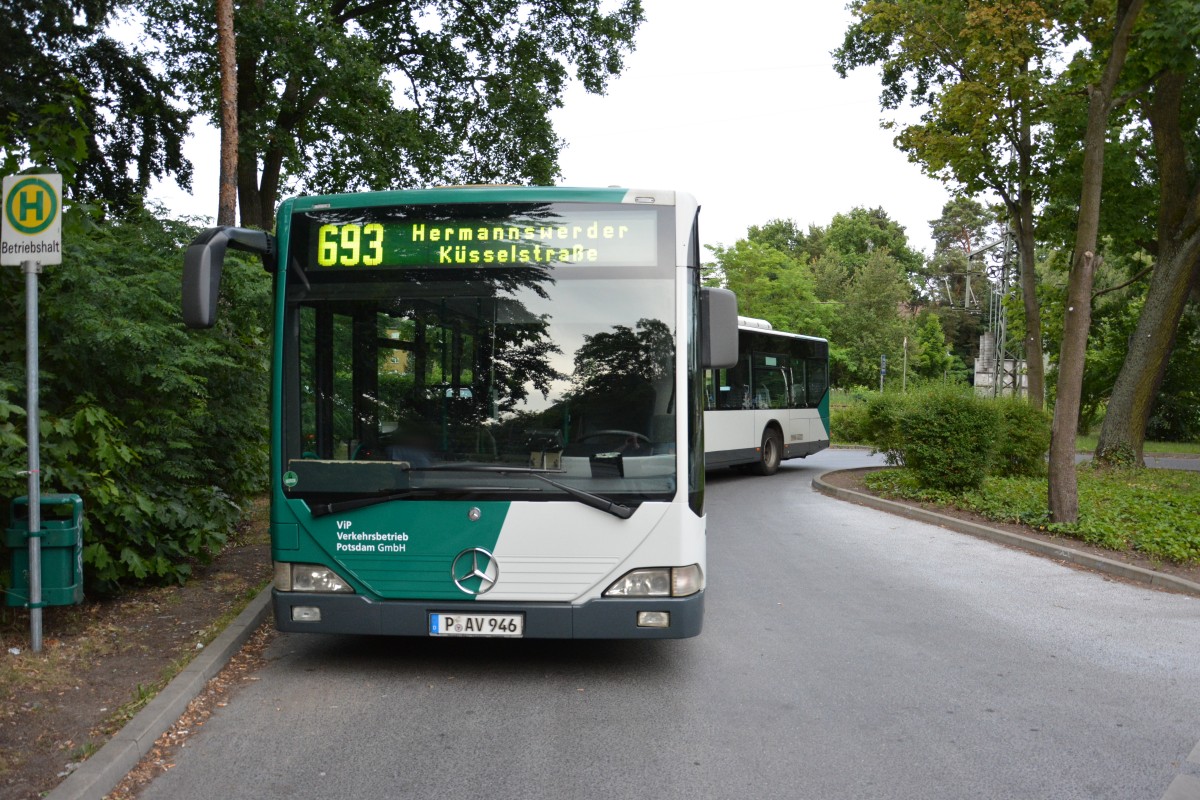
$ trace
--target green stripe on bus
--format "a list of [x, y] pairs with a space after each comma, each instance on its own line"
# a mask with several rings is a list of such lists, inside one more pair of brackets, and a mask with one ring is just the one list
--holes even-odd
[[819, 414], [825, 429], [827, 439], [830, 438], [831, 429], [830, 426], [830, 391], [827, 389], [818, 406]]
[[[302, 522], [298, 549], [275, 554], [297, 563], [326, 563], [334, 567], [359, 592], [373, 599], [473, 600], [475, 595], [457, 586], [452, 570], [457, 555], [477, 549], [493, 554], [511, 503], [507, 501], [478, 502], [405, 500], [396, 501]], [[478, 590], [478, 579], [459, 581], [472, 591]], [[481, 553], [475, 563], [485, 570], [487, 557]]]

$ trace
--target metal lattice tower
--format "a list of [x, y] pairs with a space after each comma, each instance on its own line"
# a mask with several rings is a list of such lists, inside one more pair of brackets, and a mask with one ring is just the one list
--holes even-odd
[[[1015, 245], [1011, 234], [1007, 229], [1001, 238], [984, 246], [970, 255], [970, 259], [979, 258], [982, 263], [984, 254], [999, 249], [1000, 255], [999, 264], [990, 269], [984, 268], [990, 288], [987, 327], [981, 339], [980, 350], [976, 366], [976, 392], [996, 396], [1008, 394], [1019, 395], [1023, 389], [1024, 363], [1019, 353], [1008, 351], [1007, 310], [1003, 300], [1019, 283], [1019, 271], [1013, 267]], [[979, 386], [979, 378], [984, 375], [989, 376], [988, 386]]]

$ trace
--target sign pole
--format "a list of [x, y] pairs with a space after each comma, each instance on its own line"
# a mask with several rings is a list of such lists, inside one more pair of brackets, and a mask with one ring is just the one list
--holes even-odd
[[29, 595], [31, 647], [34, 654], [42, 651], [42, 594], [40, 492], [40, 429], [38, 335], [38, 276], [41, 270], [40, 262], [24, 261], [22, 267], [26, 277], [27, 414], [28, 426], [28, 480], [29, 518], [28, 523]]
[[29, 513], [27, 543], [28, 549], [31, 650], [37, 654], [42, 648], [42, 613], [43, 603], [41, 494], [38, 332], [38, 277], [44, 265], [62, 264], [61, 230], [62, 224], [62, 176], [54, 173], [13, 175], [3, 177], [0, 207], [0, 265], [20, 266], [26, 277], [27, 420], [28, 424], [28, 493]]

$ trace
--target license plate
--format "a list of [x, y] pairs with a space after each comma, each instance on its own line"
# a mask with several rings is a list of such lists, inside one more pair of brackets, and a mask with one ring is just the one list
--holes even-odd
[[430, 636], [523, 637], [524, 614], [482, 614], [460, 613], [430, 613]]

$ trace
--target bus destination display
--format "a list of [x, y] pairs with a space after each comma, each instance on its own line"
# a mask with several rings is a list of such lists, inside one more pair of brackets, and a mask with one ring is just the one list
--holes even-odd
[[[590, 265], [644, 267], [656, 264], [658, 254], [657, 215], [650, 209], [631, 210], [557, 211], [532, 215], [514, 215], [496, 219], [437, 219], [393, 218], [371, 219], [369, 212], [350, 222], [342, 212], [331, 221], [311, 227], [308, 268], [313, 271], [410, 267], [478, 268], [539, 265], [585, 266]], [[331, 215], [317, 217], [318, 221], [331, 219]]]

